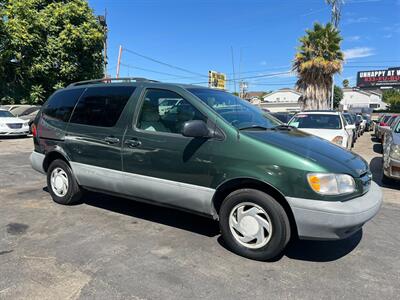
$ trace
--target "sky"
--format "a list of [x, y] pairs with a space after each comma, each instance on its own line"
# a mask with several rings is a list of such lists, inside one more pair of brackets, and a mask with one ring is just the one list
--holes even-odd
[[[330, 21], [330, 7], [322, 0], [89, 0], [89, 4], [99, 16], [107, 10], [108, 36], [108, 73], [115, 77], [119, 45], [122, 49], [120, 76], [144, 77], [167, 82], [192, 83], [206, 86], [208, 71], [213, 70], [227, 74], [229, 91], [238, 90], [238, 84], [232, 84], [240, 79], [247, 82], [249, 91], [268, 91], [288, 87], [293, 87], [296, 81], [296, 75], [289, 72], [301, 36], [317, 22], [325, 23]], [[400, 0], [345, 0], [342, 10], [342, 16], [339, 27], [343, 40], [341, 46], [346, 59], [342, 73], [335, 76], [335, 83], [341, 86], [343, 79], [348, 79], [353, 87], [356, 83], [357, 71], [372, 70], [400, 66]]]

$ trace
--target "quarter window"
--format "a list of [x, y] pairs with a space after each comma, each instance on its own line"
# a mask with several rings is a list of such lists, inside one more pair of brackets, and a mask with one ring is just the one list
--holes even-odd
[[138, 121], [137, 126], [140, 129], [148, 131], [166, 132], [180, 134], [184, 123], [191, 120], [201, 120], [206, 121], [206, 118], [191, 104], [177, 93], [168, 90], [154, 89], [148, 89], [145, 94]]
[[48, 103], [43, 110], [43, 115], [47, 118], [64, 122], [68, 122], [68, 121], [75, 106], [84, 89], [70, 89], [68, 90], [62, 90], [56, 93], [50, 98]]
[[88, 88], [77, 104], [70, 121], [72, 123], [103, 127], [112, 127], [117, 123], [124, 108], [130, 97], [134, 91], [135, 87], [97, 87], [93, 88]]

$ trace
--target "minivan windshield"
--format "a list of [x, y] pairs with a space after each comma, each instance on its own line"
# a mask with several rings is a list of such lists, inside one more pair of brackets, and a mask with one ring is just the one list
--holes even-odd
[[6, 118], [7, 117], [14, 117], [14, 115], [8, 111], [0, 111], [0, 117]]
[[299, 128], [320, 129], [340, 129], [342, 128], [340, 119], [339, 115], [329, 114], [310, 114], [300, 113], [293, 117], [289, 123], [289, 125], [295, 127]]
[[227, 92], [218, 90], [214, 90], [203, 88], [191, 88], [187, 90], [192, 93], [215, 111], [228, 122], [239, 129], [273, 128], [282, 124], [280, 121], [253, 105]]

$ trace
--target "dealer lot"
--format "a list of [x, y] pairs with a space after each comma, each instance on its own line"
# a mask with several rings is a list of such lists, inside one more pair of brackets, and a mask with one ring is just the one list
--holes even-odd
[[[32, 170], [28, 160], [32, 147], [32, 139], [0, 139], [0, 204], [0, 299], [30, 298], [39, 299], [91, 298], [102, 299], [162, 299], [217, 298], [225, 299], [248, 298], [266, 299], [271, 297], [311, 299], [320, 298], [371, 298], [396, 299], [400, 290], [400, 185], [384, 186], [384, 204], [378, 216], [364, 226], [362, 231], [346, 240], [333, 242], [305, 241], [294, 242], [279, 260], [269, 263], [256, 262], [238, 256], [225, 249], [219, 237], [218, 224], [214, 221], [171, 209], [158, 207], [100, 194], [88, 194], [83, 204], [69, 207], [54, 204], [46, 189], [45, 177]], [[375, 181], [381, 184], [381, 163], [380, 145], [371, 138], [370, 134], [365, 134], [357, 142], [354, 150], [370, 162]]]

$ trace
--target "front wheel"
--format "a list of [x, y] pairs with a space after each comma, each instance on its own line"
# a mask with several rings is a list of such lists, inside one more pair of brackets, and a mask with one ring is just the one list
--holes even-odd
[[74, 204], [79, 202], [82, 196], [82, 192], [75, 178], [69, 165], [64, 161], [59, 159], [55, 159], [50, 165], [47, 172], [47, 183], [48, 189], [54, 201], [60, 204], [69, 205]]
[[264, 261], [272, 259], [280, 255], [285, 248], [290, 238], [290, 224], [284, 209], [274, 198], [263, 192], [252, 189], [241, 189], [230, 194], [223, 202], [220, 209], [220, 227], [222, 234], [224, 240], [229, 249], [238, 254], [245, 257], [256, 260]]

